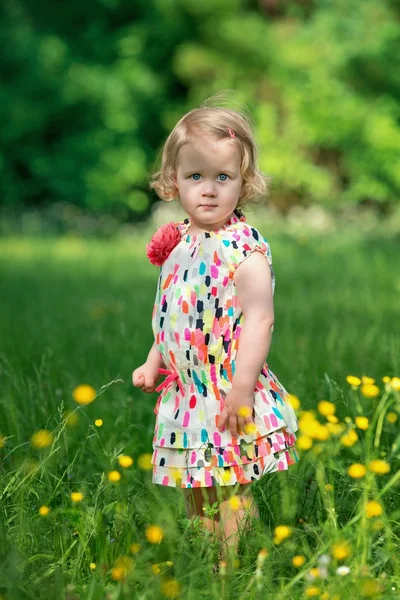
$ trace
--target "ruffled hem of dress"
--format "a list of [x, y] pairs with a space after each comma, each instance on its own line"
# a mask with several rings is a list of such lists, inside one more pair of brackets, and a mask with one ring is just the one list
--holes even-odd
[[300, 460], [295, 446], [267, 456], [262, 456], [250, 463], [227, 467], [210, 466], [206, 467], [192, 467], [183, 469], [154, 465], [152, 479], [152, 483], [172, 487], [187, 488], [222, 486], [229, 486], [250, 484], [267, 474], [285, 470]]
[[240, 444], [236, 445], [231, 444], [224, 447], [220, 447], [205, 443], [196, 448], [179, 448], [164, 447], [153, 445], [152, 463], [158, 466], [183, 470], [195, 468], [210, 467], [231, 467], [249, 464], [262, 457], [267, 457], [293, 447], [296, 440], [296, 435], [290, 432], [285, 426], [249, 442], [242, 440]]

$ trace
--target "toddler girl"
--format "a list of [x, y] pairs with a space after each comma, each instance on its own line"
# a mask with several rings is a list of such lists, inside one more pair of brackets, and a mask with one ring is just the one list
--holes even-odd
[[[167, 138], [163, 151], [161, 168], [153, 177], [151, 186], [164, 201], [179, 199], [187, 217], [183, 222], [166, 224], [156, 232], [146, 249], [151, 263], [161, 267], [152, 318], [152, 326], [155, 340], [145, 363], [132, 373], [133, 384], [148, 393], [160, 391], [155, 410], [156, 418], [152, 457], [153, 483], [182, 488], [185, 496], [188, 517], [199, 516], [205, 527], [221, 536], [225, 549], [236, 547], [238, 530], [246, 515], [258, 516], [258, 511], [249, 493], [251, 484], [268, 473], [286, 469], [299, 460], [295, 445], [298, 423], [287, 392], [266, 363], [271, 341], [274, 319], [273, 298], [275, 283], [270, 247], [259, 231], [247, 222], [240, 207], [266, 193], [265, 179], [258, 170], [256, 145], [248, 118], [239, 111], [205, 105], [184, 115]], [[204, 505], [218, 502], [218, 513], [213, 520], [204, 513]], [[167, 377], [156, 389], [155, 384], [161, 373]]]

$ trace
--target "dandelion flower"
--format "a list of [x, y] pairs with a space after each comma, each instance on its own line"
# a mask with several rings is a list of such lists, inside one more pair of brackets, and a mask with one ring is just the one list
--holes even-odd
[[67, 426], [69, 427], [73, 427], [77, 425], [79, 421], [79, 417], [75, 411], [66, 411], [64, 414], [64, 418]]
[[133, 465], [133, 459], [128, 455], [122, 455], [118, 457], [118, 459], [119, 465], [124, 468], [127, 468]]
[[256, 433], [257, 429], [255, 423], [253, 422], [249, 423], [245, 423], [244, 428], [244, 433], [248, 435], [252, 435], [252, 434]]
[[133, 559], [128, 556], [121, 556], [117, 561], [111, 571], [111, 576], [113, 580], [118, 581], [125, 578], [128, 573], [133, 569], [134, 565]]
[[341, 442], [344, 446], [349, 447], [353, 446], [358, 440], [359, 439], [357, 433], [352, 429], [347, 433], [343, 435], [340, 439]]
[[161, 570], [158, 564], [153, 564], [151, 565], [151, 569], [153, 573], [153, 574], [157, 575], [161, 573]]
[[277, 526], [274, 531], [275, 535], [274, 539], [274, 543], [277, 544], [281, 543], [282, 541], [286, 539], [290, 536], [292, 532], [290, 527], [283, 525], [281, 526]]
[[96, 396], [96, 392], [94, 388], [90, 385], [86, 384], [81, 384], [74, 389], [72, 393], [73, 398], [77, 403], [81, 405], [85, 405], [90, 403], [94, 400]]
[[374, 398], [380, 395], [380, 391], [379, 387], [373, 384], [370, 384], [366, 383], [361, 386], [361, 392], [365, 397], [370, 398]]
[[289, 394], [288, 397], [289, 401], [291, 405], [294, 410], [298, 410], [300, 408], [301, 404], [299, 399], [296, 395], [292, 394]]
[[109, 471], [107, 475], [109, 481], [112, 482], [118, 482], [121, 478], [121, 474], [116, 470], [111, 470], [113, 471]]
[[400, 391], [400, 378], [398, 377], [393, 377], [390, 382], [390, 384], [391, 388], [395, 391]]
[[92, 562], [89, 566], [91, 570], [95, 570], [96, 568], [96, 563]]
[[38, 511], [40, 516], [47, 516], [49, 513], [51, 509], [51, 508], [45, 505], [42, 505], [39, 509]]
[[242, 503], [240, 498], [238, 495], [234, 495], [230, 497], [228, 502], [232, 510], [236, 511], [240, 509], [242, 505]]
[[336, 573], [341, 576], [344, 576], [349, 574], [350, 573], [350, 569], [349, 567], [345, 565], [342, 565], [337, 568]]
[[356, 388], [361, 385], [361, 379], [355, 376], [349, 375], [346, 378], [347, 383], [353, 387]]
[[383, 507], [382, 506], [378, 501], [372, 500], [367, 502], [366, 507], [366, 514], [368, 518], [379, 516], [381, 515], [383, 511]]
[[141, 548], [141, 545], [139, 543], [135, 543], [135, 542], [130, 545], [129, 550], [132, 554], [135, 554], [139, 552]]
[[334, 414], [330, 414], [326, 415], [327, 420], [331, 423], [336, 424], [340, 421], [339, 420]]
[[366, 417], [361, 416], [357, 416], [355, 419], [356, 426], [360, 429], [363, 430], [367, 430], [369, 425], [369, 419]]
[[393, 424], [397, 421], [398, 417], [398, 415], [394, 412], [389, 412], [386, 417], [386, 419], [389, 423]]
[[103, 424], [103, 420], [101, 419], [96, 419], [94, 422], [95, 426], [97, 427], [101, 427]]
[[167, 579], [162, 582], [161, 587], [162, 594], [167, 598], [175, 599], [181, 595], [181, 589], [182, 591], [181, 584], [176, 579]]
[[313, 444], [313, 439], [305, 435], [300, 435], [297, 440], [296, 444], [299, 449], [303, 450], [307, 450], [311, 448]]
[[163, 538], [163, 531], [161, 527], [156, 525], [151, 525], [146, 528], [146, 537], [149, 542], [153, 544], [157, 544], [161, 542]]
[[362, 376], [362, 383], [367, 385], [376, 383], [375, 382], [375, 379], [370, 377], [364, 376]]
[[383, 460], [378, 459], [376, 460], [370, 461], [368, 464], [368, 469], [372, 472], [376, 474], [385, 474], [389, 472], [390, 472], [390, 464]]
[[348, 469], [348, 475], [353, 478], [360, 478], [364, 477], [367, 471], [366, 467], [362, 464], [358, 463], [353, 463], [355, 464], [350, 465]]
[[348, 542], [344, 541], [343, 541], [333, 544], [332, 549], [332, 554], [335, 559], [339, 560], [343, 560], [349, 557], [351, 553], [351, 548]]
[[305, 589], [305, 596], [308, 597], [315, 597], [320, 595], [320, 588], [315, 586], [313, 586]]
[[77, 503], [82, 501], [84, 496], [83, 495], [81, 492], [72, 492], [70, 495], [72, 502]]
[[53, 436], [51, 432], [47, 430], [42, 429], [32, 435], [31, 439], [31, 443], [33, 447], [39, 448], [43, 448], [47, 447], [51, 445], [53, 441]]
[[262, 548], [258, 553], [257, 558], [257, 569], [261, 569], [265, 561], [269, 554], [267, 549], [266, 548]]
[[244, 405], [242, 406], [240, 406], [237, 411], [237, 415], [244, 418], [249, 417], [252, 415], [252, 409], [250, 406]]
[[300, 555], [297, 555], [292, 558], [292, 565], [298, 568], [302, 566], [305, 562], [306, 560], [304, 556]]
[[143, 470], [148, 471], [153, 469], [153, 465], [151, 462], [152, 454], [150, 453], [144, 453], [144, 454], [139, 455], [137, 463], [140, 469]]
[[324, 400], [323, 400], [318, 403], [318, 410], [320, 414], [324, 416], [332, 415], [336, 412], [336, 407], [334, 403]]
[[328, 482], [325, 486], [325, 490], [327, 491], [331, 491], [333, 490], [333, 486], [329, 483]]

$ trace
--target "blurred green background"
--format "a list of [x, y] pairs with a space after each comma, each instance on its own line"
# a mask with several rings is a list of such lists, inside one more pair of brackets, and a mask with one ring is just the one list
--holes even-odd
[[112, 233], [118, 223], [139, 223], [147, 217], [156, 198], [148, 189], [148, 178], [167, 134], [181, 115], [220, 90], [233, 90], [232, 102], [245, 103], [253, 116], [263, 171], [272, 177], [272, 192], [268, 202], [286, 215], [293, 206], [323, 205], [328, 211], [363, 205], [373, 206], [381, 216], [391, 214], [400, 196], [400, 4], [394, 0], [107, 0], [56, 2], [48, 0], [3, 0], [0, 9], [1, 126], [0, 187], [1, 233], [7, 230], [6, 222], [34, 209], [62, 228], [77, 215], [108, 215], [107, 229]]

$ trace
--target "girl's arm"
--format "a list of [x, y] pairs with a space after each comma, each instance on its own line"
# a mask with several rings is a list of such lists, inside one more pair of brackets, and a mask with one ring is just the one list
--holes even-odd
[[220, 431], [226, 424], [233, 435], [237, 435], [239, 430], [245, 429], [245, 425], [253, 422], [254, 390], [262, 368], [265, 362], [270, 348], [274, 318], [272, 282], [270, 267], [265, 257], [259, 252], [254, 252], [239, 265], [235, 272], [234, 279], [237, 291], [238, 299], [244, 315], [244, 322], [240, 338], [231, 390], [225, 400], [224, 408], [221, 413], [218, 424]]

